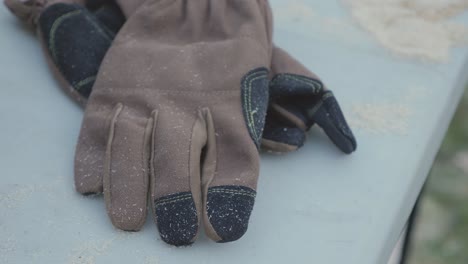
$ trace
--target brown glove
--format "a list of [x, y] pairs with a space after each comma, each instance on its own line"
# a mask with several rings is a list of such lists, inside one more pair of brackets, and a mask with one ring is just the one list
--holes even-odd
[[[271, 64], [272, 64], [272, 68], [271, 77], [273, 77], [273, 81], [271, 83], [270, 88], [272, 92], [272, 98], [271, 105], [275, 107], [270, 107], [266, 128], [265, 126], [265, 131], [263, 143], [265, 147], [270, 150], [275, 151], [281, 151], [279, 152], [289, 151], [301, 146], [305, 138], [305, 131], [315, 122], [321, 125], [330, 136], [335, 143], [343, 142], [341, 145], [337, 144], [343, 151], [348, 152], [352, 151], [355, 147], [355, 143], [354, 138], [351, 133], [344, 120], [339, 109], [338, 105], [332, 96], [330, 96], [330, 92], [324, 90], [322, 85], [320, 81], [313, 74], [308, 71], [301, 65], [284, 52], [276, 48], [272, 55], [273, 57]], [[68, 82], [72, 84], [70, 90], [75, 90], [79, 93], [76, 93], [83, 103], [89, 94], [91, 89], [92, 84], [95, 80], [92, 78], [86, 78], [86, 79], [92, 80], [86, 83], [86, 89], [76, 85], [76, 77], [84, 73], [92, 73], [96, 74], [100, 62], [106, 51], [106, 45], [102, 45], [102, 43], [108, 43], [109, 39], [114, 36], [110, 35], [106, 38], [103, 38], [103, 34], [91, 34], [97, 32], [99, 33], [111, 31], [107, 28], [112, 28], [114, 32], [118, 30], [119, 24], [123, 19], [119, 12], [115, 12], [115, 8], [109, 9], [110, 8], [105, 9], [107, 12], [102, 12], [100, 8], [96, 15], [99, 19], [99, 21], [93, 19], [94, 16], [84, 15], [81, 13], [86, 13], [81, 10], [78, 6], [62, 5], [58, 4], [46, 9], [41, 17], [40, 22], [41, 20], [40, 27], [42, 30], [42, 35], [47, 36], [44, 40], [48, 49], [50, 54], [54, 54], [54, 50], [50, 49], [51, 46], [56, 46], [57, 49], [55, 53], [59, 56], [53, 56], [54, 60], [53, 61], [58, 67], [60, 69], [63, 76]], [[80, 192], [85, 193], [95, 193], [102, 192], [103, 187], [103, 181], [102, 174], [106, 175], [104, 168], [104, 158], [106, 150], [106, 141], [107, 135], [98, 135], [109, 131], [108, 125], [102, 122], [98, 122], [94, 124], [91, 122], [89, 127], [96, 127], [96, 132], [91, 132], [91, 136], [84, 140], [84, 144], [78, 146], [77, 154], [77, 158], [79, 158], [80, 153], [87, 155], [83, 159], [77, 159], [77, 164], [76, 180], [77, 188]], [[181, 211], [186, 211], [186, 215], [180, 214], [181, 209], [173, 208], [168, 212], [160, 212], [159, 215], [165, 216], [161, 218], [170, 219], [166, 221], [166, 228], [164, 228], [164, 222], [160, 220], [158, 223], [158, 228], [159, 226], [163, 238], [168, 242], [174, 244], [185, 244], [189, 242], [178, 242], [165, 233], [164, 229], [167, 229], [168, 224], [170, 229], [172, 224], [176, 224], [179, 222], [186, 222], [192, 220], [194, 221], [200, 219], [200, 212], [209, 208], [209, 203], [203, 204], [204, 202], [197, 199], [193, 199], [198, 197], [202, 194], [206, 195], [206, 189], [208, 185], [206, 183], [204, 186], [204, 192], [199, 193], [195, 192], [191, 193], [170, 195], [162, 199], [163, 202], [160, 204], [175, 206], [181, 206], [187, 208]], [[243, 196], [250, 196], [247, 194], [252, 194], [251, 190], [240, 187], [235, 187], [233, 183], [237, 184], [236, 180], [230, 179], [236, 175], [230, 177], [228, 172], [227, 177], [220, 177], [219, 181], [224, 184], [229, 185], [224, 187], [223, 186], [224, 192], [215, 192], [219, 197], [210, 192], [208, 196], [213, 198], [211, 200], [218, 201], [221, 205], [225, 202], [221, 199], [227, 199], [225, 196], [228, 194], [232, 194], [233, 196], [227, 200], [234, 201], [228, 208], [222, 206], [218, 206], [212, 207], [214, 212], [214, 210], [219, 211], [216, 207], [220, 207], [228, 211], [237, 210], [237, 208], [246, 208], [250, 207], [250, 210], [245, 210], [237, 215], [235, 217], [238, 221], [237, 222], [228, 220], [223, 222], [218, 221], [218, 225], [213, 225], [211, 229], [207, 229], [212, 232], [211, 237], [215, 239], [219, 239], [215, 236], [219, 236], [214, 229], [220, 230], [224, 230], [229, 229], [230, 232], [236, 225], [242, 227], [247, 227], [247, 222], [250, 211], [253, 204], [253, 199], [250, 201]], [[174, 98], [174, 101], [179, 101], [183, 97], [182, 101], [192, 101], [191, 103], [196, 105], [191, 108], [195, 108], [197, 104], [207, 105], [211, 107], [206, 109], [202, 109], [206, 107], [202, 107], [201, 115], [201, 119], [200, 117], [195, 118], [196, 123], [205, 123], [205, 126], [208, 126], [210, 122], [206, 122], [206, 111], [210, 112], [211, 109], [227, 109], [230, 111], [234, 107], [218, 107], [217, 104], [222, 104], [222, 102], [207, 102], [212, 98], [221, 99], [221, 101], [225, 100], [224, 98], [232, 97], [233, 96], [235, 97], [237, 92], [233, 91], [233, 95], [223, 95], [224, 91], [217, 95], [216, 92], [211, 92], [205, 91], [202, 87], [202, 91], [192, 91], [190, 86], [186, 91], [179, 91], [179, 89], [170, 93], [169, 93], [163, 89], [159, 89], [161, 91], [156, 91], [150, 92], [150, 95], [153, 96], [152, 94], [159, 94], [155, 97], [162, 98]], [[116, 179], [123, 179], [121, 184], [125, 187], [121, 192], [117, 192], [118, 195], [124, 193], [128, 196], [123, 198], [126, 201], [121, 201], [113, 202], [115, 199], [110, 198], [111, 192], [106, 195], [108, 202], [108, 209], [113, 207], [109, 207], [110, 203], [127, 206], [132, 201], [132, 197], [137, 198], [141, 196], [141, 195], [146, 196], [146, 188], [147, 184], [144, 179], [148, 173], [147, 171], [143, 171], [141, 176], [138, 172], [136, 177], [143, 178], [141, 182], [135, 184], [137, 190], [133, 193], [127, 193], [124, 189], [128, 187], [126, 180], [122, 176], [116, 175], [119, 177]], [[141, 215], [137, 212], [133, 212], [124, 208], [119, 208], [119, 211], [123, 210], [123, 212], [119, 212], [116, 214], [122, 214], [126, 216], [130, 214], [129, 218], [123, 220], [124, 224], [113, 222], [117, 226], [127, 230], [134, 230], [138, 229], [144, 220], [144, 213], [146, 213], [146, 206], [143, 206], [141, 200], [135, 199], [137, 202], [132, 204], [133, 208], [138, 205]], [[206, 29], [211, 33], [205, 32], [206, 33], [201, 32], [201, 35], [196, 38], [188, 39], [184, 39], [184, 35], [178, 40], [188, 47], [192, 47], [193, 49], [197, 49], [196, 44], [191, 42], [201, 41], [197, 38], [205, 39], [203, 38], [210, 38], [211, 34], [221, 32], [216, 32], [217, 28], [216, 26]], [[261, 120], [264, 116], [265, 102], [268, 102], [268, 93], [261, 91], [259, 93], [254, 91], [250, 94], [255, 95], [252, 97], [258, 99], [256, 103], [261, 109], [258, 111], [251, 114], [255, 117], [259, 114]], [[271, 26], [267, 24], [269, 24], [269, 13], [265, 11], [266, 17], [266, 22], [263, 23], [266, 25], [262, 30], [267, 33], [265, 33], [267, 37], [267, 46], [271, 46], [269, 38], [271, 35]], [[174, 178], [181, 178], [176, 182], [180, 182], [179, 184], [184, 185], [184, 181], [190, 181], [190, 185], [192, 183], [191, 179], [194, 177], [189, 172], [186, 176], [182, 171], [180, 176]], [[133, 14], [135, 6], [138, 4], [136, 0], [131, 6], [122, 5], [123, 9], [126, 14]], [[259, 134], [261, 134], [261, 122], [256, 122], [254, 117], [254, 126], [258, 131], [256, 138], [256, 142], [258, 143]], [[191, 97], [190, 94], [195, 94], [199, 93], [201, 97], [207, 97], [204, 99], [188, 99], [183, 96], [185, 94]], [[217, 58], [213, 58], [213, 54], [206, 52], [205, 56], [208, 58], [204, 59], [200, 57], [202, 56], [198, 57], [198, 61], [214, 60]], [[182, 132], [183, 136], [190, 133], [190, 129], [192, 130], [192, 135], [199, 135], [193, 131], [195, 131], [195, 124], [193, 128], [190, 128], [190, 124], [184, 124], [188, 128], [183, 129], [189, 131], [188, 133]], [[159, 44], [164, 44], [165, 42], [160, 39], [154, 39], [150, 41], [146, 40], [142, 42], [139, 39], [138, 43], [144, 43], [148, 44], [148, 42], [155, 42]], [[179, 230], [183, 232], [174, 233], [174, 231], [170, 232], [172, 237], [176, 236], [178, 237], [182, 236], [187, 237], [188, 235], [183, 230]], [[113, 99], [113, 95], [114, 89], [100, 88], [103, 90], [107, 89], [105, 90], [110, 93], [107, 95], [106, 100]], [[256, 164], [255, 157], [252, 157], [252, 161], [248, 160], [244, 162], [241, 156], [240, 164]], [[136, 154], [130, 156], [130, 158], [134, 159], [134, 163], [139, 164], [138, 158], [140, 157]], [[208, 134], [206, 135], [202, 135], [201, 138], [207, 137], [211, 128], [207, 127], [204, 132], [198, 134]], [[209, 142], [208, 137], [203, 144], [203, 142], [198, 145], [205, 145], [204, 149], [208, 150]], [[253, 112], [247, 108], [249, 108], [248, 104], [245, 104], [246, 100], [243, 100], [244, 108], [244, 112]], [[186, 120], [193, 123], [193, 116], [197, 115], [194, 110], [193, 112]], [[227, 154], [226, 157], [227, 163], [230, 159], [238, 162], [236, 157], [231, 157], [232, 155]], [[241, 39], [246, 36], [241, 35], [234, 37], [240, 39], [235, 41], [241, 43], [246, 41]], [[176, 186], [168, 186], [164, 188], [170, 191], [174, 189], [181, 189]], [[148, 139], [148, 135], [143, 137], [146, 138], [141, 145], [147, 145], [151, 139]], [[133, 131], [132, 122], [129, 121], [124, 128], [128, 126], [130, 127], [128, 131]], [[256, 183], [256, 174], [254, 174], [253, 181], [249, 175], [247, 182], [250, 181]], [[264, 87], [265, 85], [264, 81], [259, 79], [260, 83], [257, 84], [258, 87]], [[198, 150], [194, 150], [195, 154], [190, 154], [190, 152], [184, 156], [191, 156], [189, 157], [200, 155], [196, 153]], [[128, 120], [134, 120], [136, 116], [130, 116], [123, 120], [124, 122]], [[212, 129], [219, 131], [223, 131], [223, 127], [229, 127], [231, 124], [226, 124], [218, 130], [213, 128]], [[230, 144], [236, 145], [230, 141], [229, 141], [223, 149], [228, 149]], [[202, 162], [198, 162], [198, 165], [202, 167], [207, 163], [209, 168], [209, 163]], [[114, 177], [109, 177], [109, 175], [112, 175], [112, 170], [111, 172], [106, 178], [107, 180], [114, 179]], [[205, 23], [208, 25], [214, 25], [213, 21], [216, 19], [211, 19], [211, 22]], [[142, 103], [147, 102], [147, 99], [143, 100], [140, 98], [138, 98], [139, 102]], [[158, 214], [158, 207], [157, 205], [152, 207], [155, 209], [155, 213]], [[140, 222], [135, 222], [132, 217], [140, 218]], [[232, 10], [242, 10], [242, 3], [240, 7], [236, 7]], [[191, 200], [192, 198], [194, 202], [187, 204], [182, 202]], [[190, 81], [182, 79], [180, 83], [186, 82], [190, 85]], [[256, 184], [238, 184], [245, 187]], [[240, 88], [240, 81], [238, 81], [238, 93], [241, 93]], [[220, 69], [215, 69], [214, 72], [226, 72]], [[175, 84], [174, 79], [166, 78], [170, 83], [174, 82]], [[270, 53], [269, 48], [265, 48], [263, 52]], [[122, 112], [121, 107], [117, 107], [116, 112]], [[83, 34], [90, 36], [83, 41]], [[255, 87], [256, 80], [252, 80], [252, 87]], [[148, 162], [143, 156], [141, 162], [143, 163]], [[176, 12], [172, 12], [171, 15], [176, 15], [183, 16]], [[177, 30], [177, 26], [175, 23], [173, 30], [175, 33]], [[246, 113], [247, 121], [253, 121]], [[109, 119], [105, 117], [98, 117], [99, 121], [102, 121], [102, 119]], [[209, 45], [206, 46], [199, 50], [207, 50]], [[133, 65], [134, 63], [129, 60], [125, 63]], [[54, 27], [59, 21], [61, 26], [55, 26], [55, 31], [53, 31]], [[186, 166], [192, 168], [194, 162], [189, 162], [190, 166]], [[237, 237], [241, 236], [244, 232], [238, 232]], [[187, 28], [184, 30], [189, 32], [194, 29]], [[141, 60], [141, 56], [135, 56], [135, 59]], [[150, 70], [146, 73], [151, 77], [152, 73]], [[83, 150], [83, 146], [89, 148], [89, 151]], [[198, 63], [202, 67], [208, 63]], [[156, 156], [158, 151], [163, 151], [156, 148], [155, 152]], [[209, 221], [205, 221], [205, 225], [210, 224], [212, 223]], [[250, 20], [254, 21], [258, 22], [258, 19], [252, 18]], [[123, 165], [118, 165], [123, 167], [123, 172], [125, 169], [129, 170]], [[206, 72], [206, 69], [200, 69], [200, 72]], [[251, 134], [255, 133], [255, 130], [250, 129]], [[235, 168], [233, 172], [240, 171], [238, 168]], [[142, 151], [145, 152], [144, 146], [141, 146]], [[96, 2], [93, 2], [94, 6], [90, 8], [95, 8]], [[148, 131], [152, 129], [150, 127], [146, 133], [146, 134], [150, 134]], [[113, 157], [107, 157], [108, 162]], [[151, 189], [155, 191], [154, 193], [156, 193], [154, 185]], [[142, 34], [141, 30], [136, 30], [135, 32], [141, 31], [138, 34]], [[205, 79], [209, 80], [211, 78], [202, 78], [201, 81]], [[226, 134], [229, 138], [233, 137], [227, 133]], [[235, 154], [237, 155], [243, 152], [239, 151]], [[336, 130], [337, 126], [345, 129], [337, 129]], [[203, 211], [204, 217], [208, 214]], [[261, 42], [258, 40], [254, 39], [254, 42]], [[149, 82], [157, 82], [157, 80], [152, 80]], [[217, 189], [215, 188], [210, 188], [210, 191]], [[114, 219], [116, 218], [111, 214], [111, 218]], [[121, 90], [127, 90], [124, 86]], [[114, 135], [112, 129], [110, 135]], [[181, 155], [177, 155], [176, 158], [180, 158]], [[110, 164], [106, 164], [106, 168], [110, 166]], [[154, 178], [158, 176], [156, 171]], [[194, 189], [190, 186], [186, 189]], [[175, 216], [172, 214], [170, 213], [175, 211]], [[173, 199], [176, 204], [172, 205]], [[137, 167], [133, 167], [133, 169], [138, 170]], [[191, 212], [194, 214], [187, 214], [187, 212]], [[136, 78], [132, 81], [139, 81]], [[242, 126], [242, 121], [240, 127], [245, 127], [245, 125]], [[123, 146], [124, 149], [129, 147], [127, 146]], [[138, 188], [142, 189], [141, 194]], [[250, 24], [249, 19], [246, 24]], [[253, 32], [255, 30], [249, 30], [249, 32]], [[313, 111], [308, 111], [311, 109], [316, 109]], [[139, 113], [140, 109], [136, 111], [133, 111]], [[328, 126], [322, 126], [324, 124], [328, 124]], [[200, 205], [204, 207], [200, 210]], [[329, 133], [329, 131], [336, 132], [334, 133]], [[249, 37], [255, 34], [247, 35]], [[56, 40], [55, 42], [51, 42], [51, 40]], [[348, 134], [344, 133], [348, 131], [350, 132]], [[149, 156], [149, 154], [141, 154], [144, 155]], [[203, 157], [209, 157], [207, 154]], [[129, 174], [130, 175], [132, 174], [131, 169]], [[149, 63], [147, 62], [143, 62], [142, 64]], [[108, 145], [107, 148], [113, 147]], [[104, 23], [96, 23], [98, 22], [106, 22]], [[55, 32], [54, 34], [51, 34], [52, 31]], [[243, 44], [238, 46], [246, 46]], [[255, 46], [263, 46], [258, 44]], [[164, 47], [164, 49], [168, 49], [168, 47]], [[103, 71], [107, 68], [103, 67]], [[219, 76], [219, 78], [223, 78], [223, 76]], [[156, 86], [154, 90], [158, 90]], [[329, 111], [331, 110], [339, 110], [337, 111]], [[181, 139], [173, 139], [179, 141]], [[167, 185], [171, 185], [171, 183], [167, 183]], [[240, 214], [241, 218], [237, 218]], [[196, 229], [191, 233], [195, 232], [196, 234]], [[207, 6], [211, 5], [208, 2]], [[71, 17], [70, 14], [75, 14]], [[66, 17], [66, 20], [61, 18]], [[152, 174], [151, 179], [154, 179]], [[79, 13], [75, 11], [80, 10]], [[76, 16], [77, 13], [81, 15]], [[224, 33], [225, 36], [229, 34]], [[130, 42], [128, 39], [126, 43]], [[235, 66], [233, 63], [231, 67]], [[237, 123], [236, 127], [240, 125]], [[118, 145], [123, 144], [119, 142]], [[216, 159], [212, 157], [211, 160]], [[165, 182], [170, 180], [168, 178]], [[102, 5], [101, 2], [98, 6]], [[163, 137], [166, 138], [172, 138], [170, 137]], [[255, 171], [256, 167], [252, 170]], [[261, 7], [264, 4], [260, 4]], [[121, 46], [120, 49], [124, 49]], [[158, 52], [162, 52], [159, 49]], [[136, 62], [138, 64], [142, 62]], [[181, 63], [183, 69], [183, 63]], [[71, 67], [67, 65], [73, 65]], [[211, 90], [217, 90], [216, 88]], [[265, 90], [264, 88], [259, 90]], [[243, 94], [249, 94], [244, 92]], [[219, 114], [215, 114], [216, 117]], [[140, 131], [141, 129], [135, 129]], [[139, 141], [136, 138], [135, 141]], [[194, 141], [191, 138], [190, 141]], [[209, 153], [207, 150], [205, 153]], [[113, 162], [116, 159], [112, 159]], [[129, 163], [133, 163], [130, 160]], [[150, 164], [154, 164], [151, 161]], [[144, 164], [141, 170], [143, 170]], [[212, 168], [213, 171], [216, 168]], [[247, 167], [246, 170], [250, 170]], [[227, 193], [225, 191], [231, 191]], [[208, 202], [211, 201], [208, 198]], [[210, 203], [214, 205], [214, 202]], [[119, 220], [118, 216], [116, 220]], [[210, 162], [215, 163], [216, 161]], [[110, 186], [108, 189], [111, 190]], [[94, 76], [93, 74], [89, 76]], [[314, 85], [309, 85], [312, 83]], [[126, 137], [124, 135], [124, 140]], [[239, 195], [234, 195], [236, 193]], [[128, 226], [128, 221], [130, 223]], [[161, 230], [162, 225], [163, 230]], [[148, 91], [143, 92], [147, 93]], [[221, 124], [221, 121], [218, 123]], [[192, 147], [192, 144], [189, 146]], [[80, 148], [82, 149], [80, 152]], [[109, 182], [106, 184], [110, 184]], [[181, 195], [183, 199], [181, 199]], [[232, 216], [234, 219], [234, 215]], [[74, 55], [76, 56], [69, 56]]]
[[83, 4], [84, 0], [5, 0], [5, 5], [16, 15], [35, 29], [45, 52], [49, 66], [65, 92], [83, 106], [92, 89], [99, 67], [117, 32], [124, 23], [125, 19], [118, 6], [112, 1], [90, 1], [84, 8]]
[[208, 236], [219, 243], [237, 240], [245, 233], [253, 206], [259, 170], [259, 156], [257, 148], [260, 142], [268, 101], [268, 71], [271, 55], [271, 16], [268, 4], [265, 0], [241, 0], [159, 1], [151, 0], [145, 2], [130, 16], [105, 57], [87, 106], [77, 148], [75, 173], [77, 189], [83, 193], [99, 192], [103, 172], [104, 192], [109, 216], [116, 227], [126, 230], [139, 230], [146, 219], [146, 204], [148, 192], [158, 229], [164, 241], [174, 245], [192, 244], [198, 234], [200, 223], [204, 224]]
[[349, 154], [356, 150], [357, 145], [354, 136], [347, 123], [342, 113], [338, 103], [331, 91], [326, 89], [320, 79], [282, 49], [274, 47], [272, 56], [271, 73], [272, 79], [270, 83], [270, 103], [264, 130], [262, 145], [265, 149], [276, 152], [286, 152], [295, 150], [303, 145], [306, 138], [306, 133], [314, 124], [318, 124], [324, 131], [337, 147], [345, 153]]

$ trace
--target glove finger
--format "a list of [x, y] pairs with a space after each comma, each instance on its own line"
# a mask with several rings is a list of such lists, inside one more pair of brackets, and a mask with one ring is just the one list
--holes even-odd
[[283, 153], [294, 151], [303, 146], [306, 138], [305, 130], [297, 127], [289, 121], [291, 119], [285, 119], [278, 115], [274, 110], [270, 109], [267, 114], [265, 126], [262, 139], [262, 149], [270, 152]]
[[348, 154], [355, 151], [357, 143], [354, 136], [346, 121], [341, 109], [332, 92], [325, 89], [319, 80], [297, 75], [289, 74], [278, 74], [272, 81], [270, 87], [270, 91], [277, 100], [272, 105], [272, 109], [281, 116], [297, 126], [301, 128], [301, 121], [306, 120], [305, 126], [307, 131], [315, 122], [321, 127], [332, 141], [339, 149]]
[[[327, 90], [323, 84], [316, 75], [309, 71], [300, 63], [283, 50], [275, 47], [273, 53], [272, 64], [273, 78], [270, 84], [270, 91], [273, 104], [272, 108], [284, 118], [289, 119], [293, 124], [295, 119], [300, 118], [303, 114], [306, 118], [306, 130], [316, 122], [322, 128], [332, 141], [339, 149], [348, 154], [356, 150], [356, 141], [332, 92]], [[300, 109], [296, 112], [294, 109]]]
[[201, 210], [200, 165], [201, 152], [206, 141], [206, 132], [200, 124], [200, 120], [194, 114], [164, 109], [153, 113], [156, 122], [153, 131], [152, 155], [151, 200], [156, 224], [162, 240], [171, 245], [180, 246], [191, 245], [195, 240], [199, 231], [199, 217]]
[[[81, 6], [73, 4], [55, 4], [45, 9], [42, 13], [39, 19], [39, 35], [47, 54], [49, 64], [64, 90], [69, 94], [77, 101], [83, 105], [90, 94], [100, 65], [114, 38], [114, 33], [108, 29], [92, 14], [86, 9]], [[112, 11], [105, 11], [106, 16]]]
[[137, 113], [133, 113], [129, 108], [118, 104], [115, 108], [112, 117], [108, 137], [104, 167], [104, 174], [103, 181], [105, 202], [108, 214], [114, 226], [120, 229], [130, 231], [136, 231], [140, 229], [146, 220], [148, 191], [149, 167], [149, 142], [153, 125], [153, 121], [144, 117], [139, 117]]
[[204, 161], [202, 180], [204, 202], [203, 221], [207, 235], [213, 240], [219, 242], [228, 242], [237, 240], [244, 235], [247, 230], [250, 216], [253, 209], [256, 193], [256, 189], [259, 171], [259, 155], [256, 146], [247, 130], [241, 128], [246, 126], [243, 119], [238, 118], [232, 119], [231, 114], [239, 111], [238, 106], [229, 104], [230, 105], [220, 105], [211, 109], [212, 123], [208, 131], [209, 144], [211, 152], [208, 151]]
[[346, 154], [349, 154], [356, 150], [357, 144], [354, 136], [346, 121], [339, 105], [336, 99], [331, 91], [327, 91], [323, 96], [321, 101], [314, 107], [309, 110], [308, 113], [309, 117], [322, 128], [335, 145]]
[[103, 189], [103, 170], [107, 139], [110, 123], [112, 115], [112, 110], [105, 106], [89, 105], [86, 110], [76, 148], [74, 170], [75, 187], [77, 191], [85, 195], [92, 194], [102, 193]]

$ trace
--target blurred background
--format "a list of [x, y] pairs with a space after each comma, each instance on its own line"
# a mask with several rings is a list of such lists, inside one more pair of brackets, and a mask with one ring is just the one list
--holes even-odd
[[468, 93], [466, 90], [436, 159], [422, 195], [416, 215], [409, 251], [409, 257], [406, 264], [468, 264], [468, 144], [468, 103]]

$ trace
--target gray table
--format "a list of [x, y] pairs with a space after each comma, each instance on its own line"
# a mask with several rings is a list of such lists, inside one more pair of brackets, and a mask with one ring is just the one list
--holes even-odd
[[[275, 37], [277, 44], [288, 50], [321, 76], [336, 93], [359, 141], [358, 151], [350, 156], [342, 155], [319, 130], [313, 129], [306, 145], [299, 151], [285, 156], [263, 155], [257, 201], [248, 232], [240, 241], [226, 244], [215, 244], [203, 236], [190, 248], [171, 248], [160, 240], [153, 222], [149, 220], [140, 233], [126, 233], [114, 229], [107, 217], [102, 197], [84, 197], [75, 192], [73, 184], [73, 154], [83, 112], [59, 89], [48, 68], [35, 36], [24, 28], [4, 7], [0, 8], [0, 140], [0, 263], [284, 263], [349, 263], [366, 264], [385, 263], [403, 228], [432, 163], [464, 87], [468, 51], [466, 47], [454, 49], [446, 63], [420, 62], [414, 59], [395, 56], [352, 22], [349, 13], [336, 1], [311, 0], [306, 2], [320, 16], [306, 17], [307, 12], [287, 13], [283, 6], [287, 1], [276, 0], [271, 3], [277, 15]], [[338, 23], [314, 23], [325, 17], [344, 22], [344, 31]], [[468, 15], [458, 19], [468, 25]]]

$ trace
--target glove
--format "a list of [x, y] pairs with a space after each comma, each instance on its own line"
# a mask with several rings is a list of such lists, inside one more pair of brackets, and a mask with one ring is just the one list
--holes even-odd
[[[287, 89], [277, 89], [278, 85], [271, 85], [271, 100], [263, 133], [262, 148], [268, 151], [282, 153], [293, 151], [303, 146], [306, 138], [306, 133], [310, 128], [316, 122], [312, 116], [307, 116], [308, 110], [315, 109], [324, 122], [321, 126], [337, 146], [345, 153], [350, 153], [356, 149], [356, 142], [331, 91], [326, 91], [318, 77], [309, 71], [302, 65], [280, 48], [274, 47], [271, 69], [273, 77], [298, 75], [310, 79], [319, 89], [305, 89], [299, 84], [289, 85]], [[61, 48], [75, 50], [77, 55], [73, 57], [53, 58], [51, 65], [58, 79], [67, 92], [80, 104], [84, 105], [90, 93], [101, 62], [110, 45], [109, 40], [113, 38], [125, 21], [125, 17], [114, 1], [100, 0], [87, 3], [89, 9], [96, 10], [94, 16], [100, 21], [91, 23], [89, 19], [68, 26], [63, 32], [68, 33], [58, 39], [67, 44]], [[21, 18], [31, 23], [44, 8], [44, 3], [38, 4], [32, 1], [20, 2], [16, 0], [6, 0], [7, 6]], [[96, 32], [107, 32], [107, 38], [99, 41], [89, 41], [89, 43], [108, 42], [103, 45], [87, 45], [78, 34], [73, 35], [69, 32], [84, 32], [88, 35], [86, 28], [92, 28], [98, 26]], [[119, 1], [129, 17], [143, 1]], [[43, 26], [43, 35], [50, 31], [50, 22], [49, 27]], [[49, 17], [49, 21], [57, 20], [57, 15]], [[323, 97], [328, 98], [329, 103], [323, 104]], [[51, 6], [59, 1], [47, 2]], [[75, 78], [81, 74], [88, 77]], [[32, 9], [36, 5], [42, 8]], [[75, 28], [76, 25], [88, 25]], [[54, 54], [50, 49], [48, 55]], [[69, 0], [61, 0], [61, 2], [69, 2]], [[94, 17], [91, 13], [87, 17]]]
[[336, 146], [345, 153], [349, 154], [356, 150], [357, 145], [355, 138], [346, 122], [338, 103], [331, 91], [327, 90], [319, 78], [307, 69], [282, 49], [275, 47], [273, 51], [271, 69], [273, 77], [270, 83], [270, 106], [268, 111], [262, 144], [265, 149], [276, 152], [287, 152], [295, 150], [302, 146], [306, 138], [306, 133], [311, 127], [315, 123], [321, 127]]
[[26, 1], [10, 0], [5, 0], [5, 4], [13, 13], [26, 22], [37, 29], [37, 34], [45, 51], [48, 63], [64, 91], [80, 104], [84, 105], [94, 83], [99, 67], [117, 32], [126, 20], [118, 7], [113, 1], [92, 1], [84, 9], [83, 1], [61, 0], [30, 0]]
[[[281, 104], [288, 101], [289, 100], [281, 100], [282, 97], [292, 96], [296, 95], [293, 93], [285, 94], [277, 93], [277, 97], [279, 97], [275, 99], [279, 99], [278, 102], [273, 103], [277, 106], [278, 104], [277, 109], [281, 109], [278, 107], [282, 107]], [[281, 128], [281, 125], [278, 125], [278, 121], [277, 123], [275, 118], [268, 117], [270, 118], [267, 120], [271, 120], [273, 125], [272, 126], [268, 126], [265, 128], [265, 132], [267, 132], [267, 128], [271, 127], [274, 128]], [[273, 85], [270, 86], [274, 89], [271, 90], [280, 89], [282, 88], [280, 87], [287, 87], [283, 85], [285, 84], [280, 85], [276, 84], [276, 85], [277, 86]], [[273, 66], [272, 68], [274, 72], [275, 70], [275, 57], [279, 57], [274, 54], [278, 52], [274, 52], [273, 55]], [[313, 99], [314, 97], [317, 98], [321, 96], [321, 93], [317, 93], [313, 94], [310, 94], [311, 98]], [[284, 140], [285, 138], [283, 134], [282, 137], [279, 137], [279, 142], [283, 143], [285, 140]], [[305, 106], [310, 105], [312, 101], [309, 100], [309, 102], [304, 102], [306, 103], [300, 106]], [[298, 135], [303, 137], [304, 135], [304, 134], [303, 130], [300, 130], [301, 133], [298, 133]], [[278, 59], [278, 61], [288, 61], [289, 59], [290, 58], [283, 59], [285, 58], [281, 58], [281, 60]], [[289, 136], [291, 138], [296, 135], [290, 133], [285, 135], [287, 136]], [[282, 71], [280, 70], [274, 75], [276, 76], [273, 80], [278, 79], [276, 75], [280, 76], [277, 74]], [[270, 143], [273, 142], [274, 142], [275, 138], [270, 139]], [[289, 66], [287, 67], [283, 67], [283, 69], [290, 70], [292, 69], [288, 69]], [[292, 87], [296, 89], [297, 87], [301, 88], [297, 85], [296, 85]], [[286, 139], [286, 144], [287, 143], [291, 142], [291, 140], [287, 140]], [[310, 122], [312, 121], [308, 121], [309, 125], [308, 125], [310, 128]], [[289, 131], [294, 131], [294, 129], [290, 129]], [[102, 186], [102, 183], [99, 183], [97, 184]], [[284, 131], [284, 129], [280, 129], [280, 131]], [[97, 189], [101, 188], [103, 188], [98, 186]], [[320, 100], [316, 100], [314, 101], [318, 101], [322, 102]], [[100, 181], [98, 180], [97, 182], [102, 182], [102, 180]], [[84, 96], [86, 96], [86, 94], [81, 95]], [[271, 112], [273, 112], [274, 109], [270, 111]], [[283, 118], [286, 120], [287, 122], [287, 118]], [[91, 162], [93, 162], [93, 159], [91, 159]], [[272, 84], [276, 83], [274, 82], [272, 82]], [[275, 147], [271, 148], [269, 149], [275, 149], [273, 148]], [[80, 151], [77, 151], [77, 155], [78, 153]], [[283, 108], [287, 107], [287, 105], [284, 107]], [[95, 191], [91, 191], [89, 192], [93, 192]], [[161, 234], [163, 235], [162, 231]], [[288, 71], [283, 71], [286, 72]], [[274, 123], [272, 122], [275, 121]], [[265, 139], [264, 142], [266, 141]], [[81, 42], [80, 44], [82, 44]], [[307, 71], [306, 69], [305, 71]], [[290, 76], [292, 76], [291, 74]], [[291, 88], [290, 90], [292, 90]], [[271, 116], [273, 116], [272, 114]], [[281, 119], [283, 119], [282, 117]], [[283, 141], [281, 141], [282, 139]], [[97, 178], [99, 178], [98, 176]], [[124, 229], [126, 229], [125, 227]], [[97, 70], [96, 71], [97, 73]], [[278, 88], [275, 88], [276, 87]], [[339, 108], [338, 109], [339, 111]], [[343, 120], [344, 122], [344, 119]], [[89, 163], [89, 160], [88, 161]], [[164, 239], [164, 236], [163, 237]], [[286, 138], [287, 139], [287, 137]]]
[[267, 2], [262, 0], [222, 1], [146, 1], [129, 18], [106, 55], [87, 105], [76, 153], [76, 187], [83, 193], [99, 191], [99, 170], [103, 171], [103, 185], [108, 214], [115, 226], [124, 230], [139, 230], [146, 219], [146, 204], [148, 192], [158, 229], [163, 240], [171, 245], [187, 245], [193, 243], [202, 223], [209, 237], [218, 242], [235, 241], [245, 233], [254, 202], [259, 169], [259, 156], [258, 151], [268, 103], [268, 68], [271, 57], [271, 35], [270, 12]]

